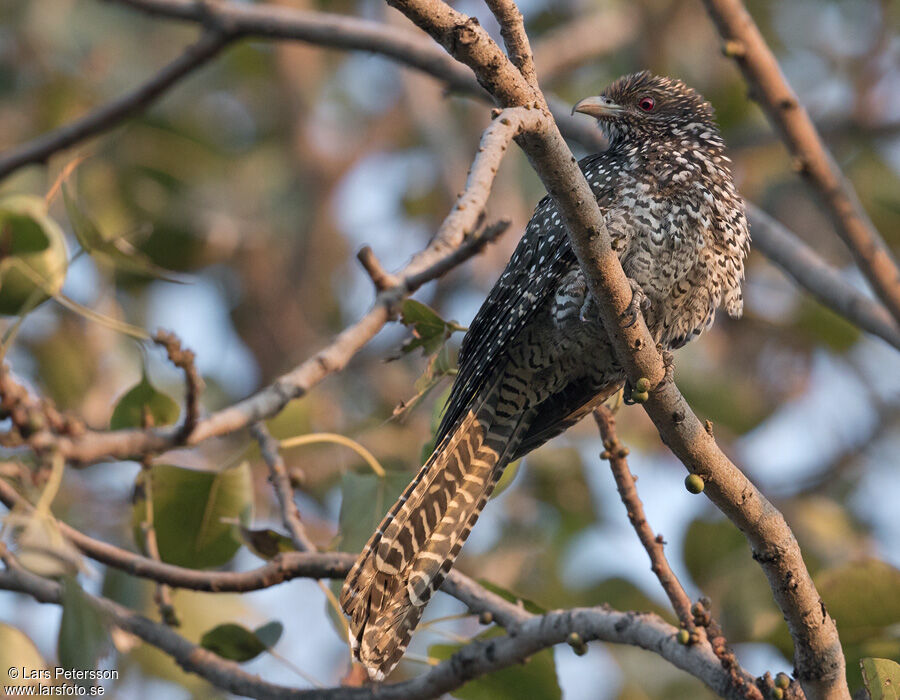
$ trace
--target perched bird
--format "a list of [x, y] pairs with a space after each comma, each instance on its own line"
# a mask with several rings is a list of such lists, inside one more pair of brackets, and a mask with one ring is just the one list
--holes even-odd
[[[430, 597], [442, 584], [505, 466], [570, 427], [617, 390], [625, 380], [569, 242], [554, 200], [546, 196], [539, 204], [507, 266], [471, 324], [461, 346], [458, 372], [437, 437], [437, 448], [374, 533], [345, 581], [340, 602], [350, 618], [350, 644], [374, 680], [382, 680], [398, 663]], [[597, 199], [615, 248], [654, 339], [666, 350], [680, 347], [709, 327], [720, 303], [733, 318], [742, 314], [741, 284], [750, 241], [743, 203], [736, 193], [711, 105], [681, 81], [643, 72], [619, 78], [600, 96], [583, 99], [572, 110], [595, 116], [609, 139], [609, 150], [581, 159], [580, 166]]]

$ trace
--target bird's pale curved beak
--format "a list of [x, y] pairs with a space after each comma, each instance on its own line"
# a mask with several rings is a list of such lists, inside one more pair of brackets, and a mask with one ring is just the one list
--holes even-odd
[[603, 96], [593, 96], [582, 99], [573, 106], [572, 113], [579, 112], [592, 116], [598, 119], [607, 118], [614, 116], [623, 111], [622, 107], [608, 98]]

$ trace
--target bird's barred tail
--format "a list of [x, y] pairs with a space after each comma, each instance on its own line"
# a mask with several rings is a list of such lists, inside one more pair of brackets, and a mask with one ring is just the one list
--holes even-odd
[[527, 379], [508, 367], [488, 385], [455, 429], [442, 442], [388, 513], [369, 541], [346, 579], [341, 595], [341, 605], [350, 619], [350, 643], [355, 657], [364, 664], [373, 679], [382, 680], [399, 661], [432, 593], [440, 587], [523, 434], [532, 415], [526, 408]]

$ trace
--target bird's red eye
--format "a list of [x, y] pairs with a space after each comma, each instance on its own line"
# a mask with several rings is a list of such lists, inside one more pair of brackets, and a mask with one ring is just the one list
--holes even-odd
[[638, 104], [640, 108], [644, 111], [649, 112], [653, 110], [655, 106], [655, 103], [652, 97], [647, 96], [641, 98]]

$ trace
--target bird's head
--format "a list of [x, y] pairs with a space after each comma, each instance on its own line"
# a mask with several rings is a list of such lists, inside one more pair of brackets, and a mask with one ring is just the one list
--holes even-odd
[[697, 136], [709, 132], [703, 138], [716, 142], [719, 138], [712, 107], [701, 95], [680, 80], [654, 75], [647, 71], [621, 77], [611, 84], [601, 95], [582, 99], [573, 108], [573, 112], [580, 112], [595, 117], [611, 142], [630, 139], [671, 141], [688, 135]]

